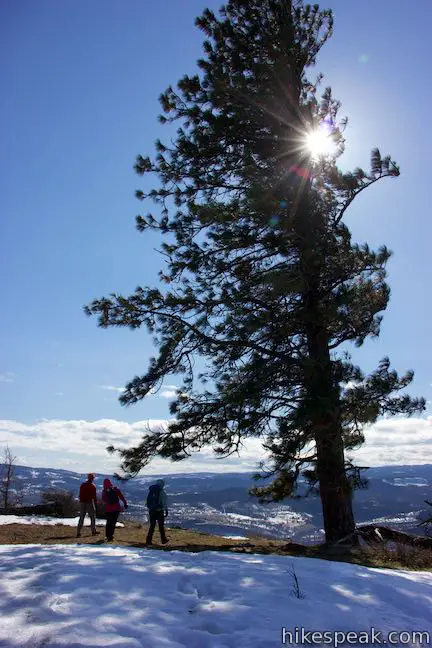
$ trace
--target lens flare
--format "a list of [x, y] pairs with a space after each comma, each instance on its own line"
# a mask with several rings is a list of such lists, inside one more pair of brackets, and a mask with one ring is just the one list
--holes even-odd
[[275, 227], [279, 225], [280, 221], [280, 216], [278, 215], [273, 215], [269, 220], [269, 224], [271, 227]]

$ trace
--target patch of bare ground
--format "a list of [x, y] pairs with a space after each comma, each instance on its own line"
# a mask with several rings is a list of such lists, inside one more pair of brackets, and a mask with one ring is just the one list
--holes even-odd
[[[177, 527], [167, 528], [167, 534], [170, 539], [168, 545], [162, 545], [156, 530], [153, 545], [146, 548], [145, 541], [148, 527], [144, 524], [127, 521], [124, 527], [116, 529], [113, 545], [125, 547], [133, 547], [147, 550], [200, 552], [205, 551], [224, 551], [238, 553], [266, 554], [300, 556], [346, 562], [374, 567], [400, 568], [432, 570], [432, 551], [428, 549], [416, 548], [398, 544], [391, 548], [385, 546], [363, 547], [340, 546], [331, 548], [320, 545], [309, 546], [284, 540], [277, 540], [251, 536], [246, 539], [231, 539]], [[73, 544], [99, 546], [105, 544], [104, 527], [98, 527], [99, 535], [92, 536], [89, 527], [83, 527], [81, 538], [76, 538], [76, 528], [62, 525], [34, 525], [13, 524], [0, 526], [0, 544]]]

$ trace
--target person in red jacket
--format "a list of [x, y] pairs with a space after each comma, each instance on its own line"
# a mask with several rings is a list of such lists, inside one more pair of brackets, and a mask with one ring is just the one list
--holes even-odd
[[123, 503], [125, 511], [128, 507], [128, 504], [120, 489], [113, 485], [107, 477], [103, 483], [102, 501], [104, 502], [106, 514], [106, 538], [109, 542], [113, 541], [116, 524], [117, 521], [122, 508], [120, 504], [120, 499]]
[[89, 473], [87, 481], [81, 484], [79, 496], [80, 502], [80, 515], [77, 527], [77, 538], [81, 536], [81, 532], [86, 514], [89, 514], [90, 520], [92, 535], [96, 535], [99, 533], [96, 531], [95, 518], [97, 495], [96, 487], [93, 483], [95, 476], [93, 473]]

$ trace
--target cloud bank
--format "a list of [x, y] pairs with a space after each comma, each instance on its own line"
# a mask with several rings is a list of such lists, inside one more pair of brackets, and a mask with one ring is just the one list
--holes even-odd
[[[58, 420], [54, 419], [28, 424], [13, 420], [0, 420], [0, 446], [7, 443], [20, 464], [40, 467], [69, 469], [81, 472], [93, 471], [110, 473], [118, 468], [118, 456], [106, 453], [106, 447], [111, 444], [117, 447], [127, 447], [138, 444], [148, 429], [156, 429], [166, 424], [166, 420], [149, 420], [132, 423], [110, 419], [102, 419], [94, 421], [78, 420]], [[350, 454], [358, 464], [369, 466], [406, 464], [411, 465], [432, 463], [432, 417], [426, 418], [396, 418], [380, 421], [365, 432], [366, 442], [362, 448]], [[263, 454], [259, 439], [250, 439], [245, 444], [240, 456], [226, 459], [217, 459], [209, 448], [184, 461], [175, 463], [156, 458], [144, 473], [221, 472], [253, 471]]]

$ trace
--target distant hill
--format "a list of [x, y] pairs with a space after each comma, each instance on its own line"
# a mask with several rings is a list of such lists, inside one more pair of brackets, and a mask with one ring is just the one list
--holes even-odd
[[[261, 506], [255, 498], [249, 497], [248, 490], [254, 483], [250, 473], [192, 473], [185, 474], [141, 476], [127, 482], [118, 484], [128, 498], [130, 505], [127, 516], [139, 519], [146, 516], [145, 501], [149, 484], [161, 476], [166, 480], [170, 514], [169, 524], [204, 531], [218, 535], [241, 535], [245, 532], [276, 538], [289, 538], [299, 542], [314, 542], [323, 538], [322, 526], [321, 505], [318, 497], [296, 500], [287, 500], [282, 503]], [[425, 508], [424, 500], [432, 498], [432, 465], [416, 466], [387, 466], [370, 469], [367, 473], [370, 488], [355, 492], [354, 506], [357, 523], [368, 523], [375, 522], [409, 532], [423, 533], [417, 526], [417, 518]], [[51, 488], [59, 488], [78, 493], [79, 484], [86, 479], [86, 475], [59, 469], [34, 468], [19, 466], [16, 474], [23, 488], [26, 503], [39, 503], [41, 491]], [[97, 474], [95, 482], [100, 493], [104, 476]]]

